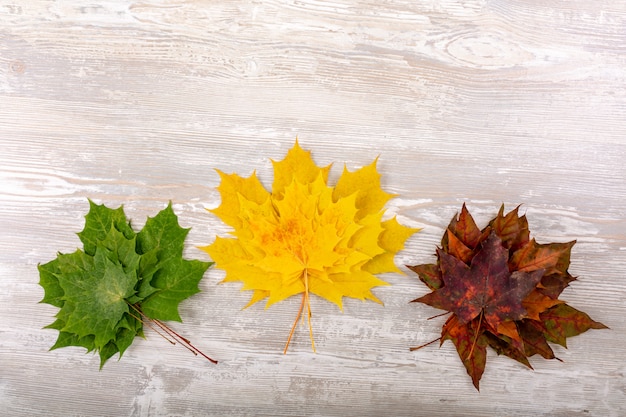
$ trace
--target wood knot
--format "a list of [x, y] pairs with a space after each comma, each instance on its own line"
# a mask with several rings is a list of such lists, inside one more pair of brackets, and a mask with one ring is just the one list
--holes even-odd
[[26, 69], [26, 65], [23, 61], [19, 60], [15, 60], [9, 63], [9, 70], [13, 73], [18, 74], [22, 74], [24, 73]]

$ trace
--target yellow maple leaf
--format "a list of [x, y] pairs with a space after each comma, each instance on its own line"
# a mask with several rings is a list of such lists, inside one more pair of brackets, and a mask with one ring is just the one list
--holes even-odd
[[394, 196], [380, 189], [380, 175], [376, 169], [376, 161], [354, 172], [350, 172], [345, 168], [335, 187], [328, 186], [327, 182], [330, 166], [319, 168], [313, 161], [309, 151], [302, 150], [297, 141], [283, 161], [273, 161], [274, 179], [271, 193], [264, 188], [254, 173], [247, 178], [218, 171], [222, 181], [218, 187], [222, 200], [219, 207], [211, 211], [234, 229], [232, 238], [217, 237], [213, 244], [201, 248], [213, 258], [217, 267], [226, 271], [224, 282], [243, 281], [242, 290], [253, 290], [253, 295], [246, 307], [267, 298], [266, 308], [293, 295], [303, 293], [302, 302], [285, 347], [286, 352], [296, 325], [305, 307], [312, 347], [315, 352], [311, 321], [310, 292], [335, 303], [341, 310], [343, 296], [380, 302], [370, 291], [374, 287], [389, 284], [373, 275], [385, 272], [400, 272], [394, 263], [394, 254], [402, 249], [407, 238], [419, 230], [400, 225], [394, 218], [382, 222], [385, 203]]

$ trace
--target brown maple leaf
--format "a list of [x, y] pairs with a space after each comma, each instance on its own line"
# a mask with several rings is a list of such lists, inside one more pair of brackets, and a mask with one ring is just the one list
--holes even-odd
[[[547, 359], [557, 359], [547, 342], [560, 344], [565, 347], [566, 338], [580, 334], [591, 328], [600, 329], [607, 327], [593, 320], [586, 314], [571, 307], [558, 298], [562, 291], [575, 279], [568, 271], [571, 249], [575, 242], [542, 244], [530, 239], [527, 218], [518, 214], [519, 207], [504, 215], [503, 205], [496, 217], [482, 230], [478, 228], [464, 204], [460, 213], [452, 219], [441, 241], [442, 248], [437, 250], [437, 263], [409, 266], [433, 292], [414, 300], [452, 313], [442, 328], [440, 341], [452, 340], [477, 390], [486, 364], [486, 349], [489, 345], [499, 354], [503, 354], [529, 367], [528, 357], [538, 354]], [[420, 349], [430, 343], [412, 349]]]
[[540, 269], [529, 273], [519, 271], [509, 272], [508, 265], [508, 250], [503, 247], [501, 240], [493, 231], [473, 258], [470, 267], [459, 259], [440, 250], [437, 251], [442, 278], [444, 283], [443, 287], [415, 300], [444, 310], [453, 311], [462, 325], [482, 315], [481, 319], [492, 329], [498, 330], [502, 322], [521, 319], [527, 314], [526, 310], [522, 304], [523, 300], [535, 287], [541, 279], [544, 271]]

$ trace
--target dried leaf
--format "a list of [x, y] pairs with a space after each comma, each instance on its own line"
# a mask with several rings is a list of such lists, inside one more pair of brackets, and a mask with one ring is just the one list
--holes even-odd
[[545, 327], [544, 335], [547, 340], [561, 345], [566, 348], [566, 338], [578, 335], [590, 329], [606, 329], [607, 327], [603, 324], [592, 320], [587, 314], [576, 309], [566, 304], [560, 304], [541, 313], [541, 321]]
[[479, 390], [479, 382], [485, 369], [486, 361], [486, 349], [488, 342], [483, 331], [478, 323], [471, 322], [463, 324], [453, 314], [443, 327], [442, 332], [441, 342], [450, 339], [453, 343], [459, 356], [462, 360], [468, 374], [472, 379], [474, 386]]
[[519, 206], [517, 207], [506, 215], [504, 215], [504, 205], [502, 205], [497, 216], [488, 224], [491, 228], [501, 239], [505, 247], [511, 251], [517, 250], [518, 248], [527, 244], [529, 240], [529, 234], [528, 223], [525, 215], [520, 217], [518, 214]]
[[575, 242], [573, 241], [566, 243], [537, 244], [533, 238], [532, 240], [512, 254], [510, 260], [510, 266], [511, 270], [527, 272], [533, 271], [541, 269], [545, 270], [545, 274], [551, 274], [556, 273], [561, 274], [565, 274], [569, 266], [571, 249]]
[[465, 204], [463, 204], [460, 214], [458, 216], [454, 216], [448, 227], [448, 238], [450, 237], [450, 233], [458, 238], [466, 246], [470, 249], [475, 249], [480, 242], [482, 233], [477, 226], [473, 218], [467, 209]]
[[501, 322], [508, 320], [518, 320], [526, 315], [526, 311], [521, 302], [537, 284], [543, 274], [542, 270], [527, 273], [517, 271], [510, 273], [507, 265], [508, 251], [502, 246], [502, 242], [496, 234], [492, 233], [474, 257], [469, 267], [461, 260], [440, 250], [438, 254], [440, 266], [444, 283], [443, 287], [416, 300], [434, 307], [454, 312], [463, 325], [482, 314], [486, 324], [497, 330]]
[[442, 249], [437, 250], [437, 263], [409, 266], [433, 292], [413, 300], [454, 313], [443, 326], [441, 340], [452, 340], [476, 388], [485, 367], [484, 351], [489, 344], [498, 354], [505, 355], [529, 367], [528, 357], [538, 354], [547, 359], [556, 358], [548, 342], [565, 345], [567, 337], [575, 336], [591, 328], [598, 329], [607, 328], [587, 315], [569, 306], [557, 297], [575, 278], [568, 273], [571, 249], [575, 242], [544, 244], [529, 239], [528, 223], [525, 216], [518, 216], [518, 208], [504, 215], [503, 206], [496, 217], [480, 231], [464, 205], [459, 216], [453, 218], [442, 239]]
[[[426, 284], [431, 290], [435, 290], [441, 288], [443, 285], [443, 280], [439, 268], [437, 264], [421, 264], [423, 265], [407, 266], [407, 267], [417, 274], [422, 282]], [[418, 300], [413, 300], [414, 302]]]
[[543, 294], [539, 289], [535, 289], [528, 294], [521, 303], [526, 310], [526, 317], [534, 320], [541, 321], [540, 314], [546, 310], [556, 305], [564, 303], [562, 300], [552, 298]]

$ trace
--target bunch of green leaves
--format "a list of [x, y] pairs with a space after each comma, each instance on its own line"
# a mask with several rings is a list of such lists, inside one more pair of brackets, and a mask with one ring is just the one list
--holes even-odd
[[46, 293], [41, 301], [60, 308], [55, 321], [46, 327], [58, 330], [60, 335], [51, 349], [69, 346], [85, 347], [88, 352], [97, 351], [100, 356], [100, 367], [118, 351], [121, 357], [137, 335], [143, 337], [143, 325], [149, 325], [160, 333], [165, 332], [168, 336], [188, 346], [192, 352], [204, 355], [161, 322], [167, 320], [182, 321], [178, 311], [178, 303], [199, 291], [198, 283], [211, 263], [184, 259], [182, 255], [185, 238], [190, 229], [181, 228], [170, 204], [154, 217], [148, 219], [143, 229], [137, 233], [133, 230], [121, 207], [115, 210], [90, 202], [90, 209], [87, 215], [84, 228], [78, 235], [84, 247], [68, 254], [59, 253], [57, 258], [47, 263], [38, 265], [41, 285]]

